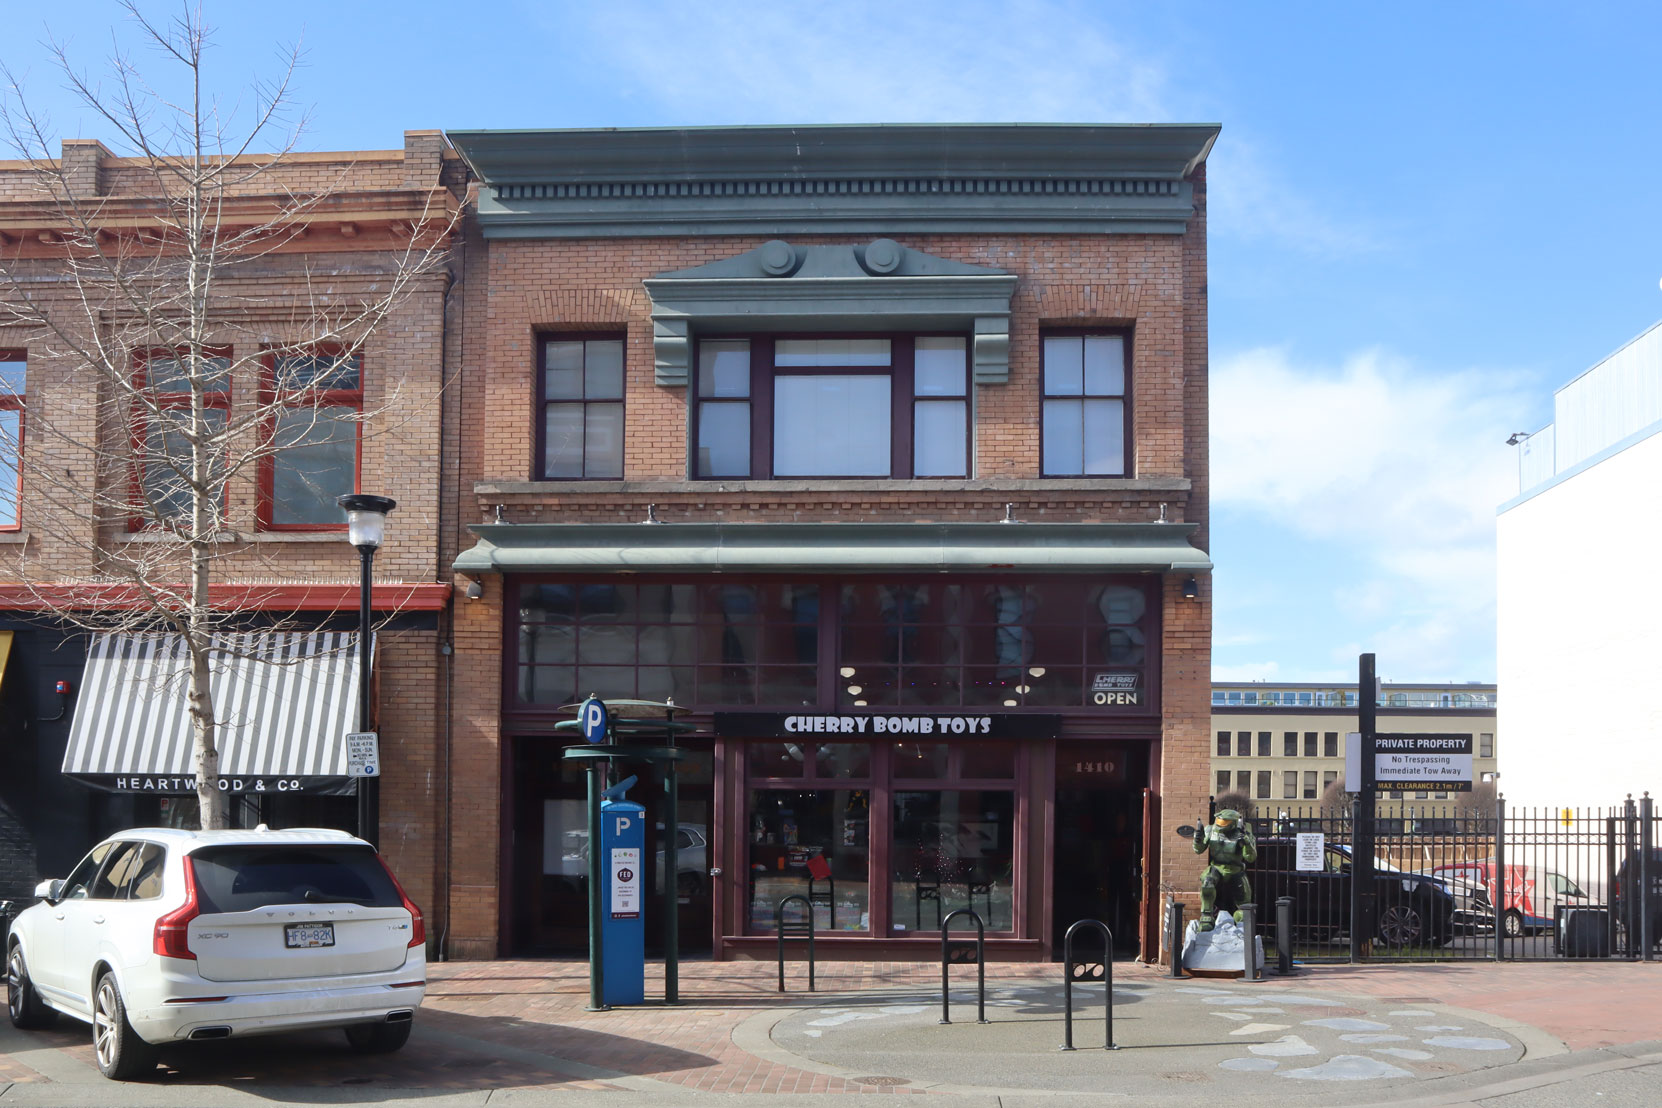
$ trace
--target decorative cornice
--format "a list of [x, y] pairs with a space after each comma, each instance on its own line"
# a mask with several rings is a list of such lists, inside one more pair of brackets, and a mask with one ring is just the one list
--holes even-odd
[[486, 237], [586, 237], [635, 235], [959, 232], [1183, 233], [1194, 203], [1189, 177], [1208, 154], [1219, 130], [1216, 125], [972, 125], [860, 126], [450, 132], [450, 139], [484, 183], [477, 206]]
[[996, 268], [976, 266], [912, 250], [886, 238], [865, 244], [795, 246], [777, 239], [747, 252], [691, 269], [662, 274], [643, 282], [652, 303], [656, 384], [673, 388], [686, 385], [690, 371], [694, 333], [711, 334], [825, 329], [954, 330], [972, 334], [975, 382], [993, 384], [1007, 382], [1010, 302], [1019, 278]]

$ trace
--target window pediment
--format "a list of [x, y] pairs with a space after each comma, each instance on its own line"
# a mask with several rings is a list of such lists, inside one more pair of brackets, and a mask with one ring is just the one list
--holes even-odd
[[659, 274], [643, 282], [653, 307], [656, 384], [685, 387], [691, 367], [693, 335], [760, 332], [930, 330], [963, 332], [973, 337], [974, 380], [979, 384], [1004, 383], [1008, 378], [1010, 300], [1019, 278], [1007, 271], [944, 259], [881, 238], [868, 243], [800, 246], [777, 239], [735, 256], [685, 270]]

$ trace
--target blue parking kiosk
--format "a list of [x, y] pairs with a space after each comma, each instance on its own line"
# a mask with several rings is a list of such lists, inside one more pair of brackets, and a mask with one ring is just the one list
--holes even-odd
[[[643, 881], [645, 837], [644, 808], [638, 803], [608, 796], [601, 804], [601, 857], [603, 869], [602, 952], [603, 976], [602, 1002], [607, 1005], [637, 1005], [644, 1002], [644, 950]], [[622, 789], [616, 786], [607, 793], [621, 793]], [[633, 782], [631, 777], [623, 786]]]

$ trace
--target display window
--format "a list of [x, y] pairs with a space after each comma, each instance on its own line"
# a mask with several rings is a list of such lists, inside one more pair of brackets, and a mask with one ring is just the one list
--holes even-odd
[[817, 932], [900, 936], [938, 932], [945, 917], [958, 908], [971, 908], [981, 917], [989, 934], [1016, 932], [1018, 779], [1024, 763], [1023, 747], [1013, 742], [905, 743], [754, 742], [747, 744], [747, 934], [775, 934], [782, 909], [788, 922], [807, 915], [802, 896], [812, 908]]

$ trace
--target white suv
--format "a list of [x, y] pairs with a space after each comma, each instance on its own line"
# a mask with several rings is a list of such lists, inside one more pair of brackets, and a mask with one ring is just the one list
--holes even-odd
[[154, 1070], [157, 1043], [340, 1026], [353, 1047], [368, 1054], [395, 1050], [405, 1044], [427, 984], [423, 916], [369, 843], [337, 830], [246, 831], [190, 831], [150, 828], [123, 832], [95, 846], [66, 879], [41, 882], [35, 893], [43, 899], [15, 917], [6, 940], [9, 1016], [20, 1029], [49, 1026], [61, 1012], [92, 1024], [98, 1067], [106, 1077], [126, 1080]]

